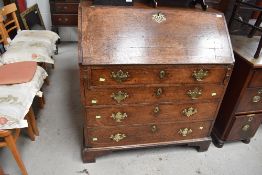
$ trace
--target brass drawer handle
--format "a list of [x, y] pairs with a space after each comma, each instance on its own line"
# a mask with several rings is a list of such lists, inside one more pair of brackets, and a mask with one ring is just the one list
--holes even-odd
[[159, 73], [159, 78], [161, 79], [165, 78], [166, 74], [167, 73], [163, 70], [162, 69]]
[[257, 95], [255, 96], [254, 96], [252, 100], [254, 102], [252, 103], [256, 103], [260, 102], [261, 98], [262, 97]]
[[186, 128], [182, 128], [184, 129], [180, 129], [178, 133], [184, 137], [185, 137], [194, 131], [191, 130], [193, 129]]
[[66, 23], [68, 20], [68, 18], [65, 18]]
[[198, 88], [194, 88], [193, 90], [189, 90], [187, 93], [188, 96], [192, 98], [190, 99], [196, 100], [194, 99], [198, 99], [201, 95], [202, 97], [202, 89]]
[[157, 114], [160, 112], [160, 109], [157, 105], [154, 110], [154, 113]]
[[155, 91], [155, 95], [158, 97], [161, 96], [163, 92], [162, 88], [158, 88], [156, 92]]
[[157, 126], [156, 125], [152, 125], [151, 128], [152, 133], [158, 132], [157, 131]]
[[62, 18], [58, 18], [59, 21], [62, 21]]
[[127, 114], [125, 113], [122, 114], [121, 112], [117, 112], [115, 115], [114, 112], [111, 116], [111, 118], [112, 118], [117, 122], [123, 122], [121, 121], [125, 119], [126, 117], [127, 119]]
[[198, 112], [197, 109], [193, 108], [194, 107], [190, 107], [188, 108], [187, 108], [182, 111], [183, 115], [187, 117], [191, 117], [192, 116]]
[[121, 70], [119, 70], [119, 71], [115, 73], [116, 72], [111, 72], [111, 77], [116, 81], [119, 83], [123, 83], [121, 82], [126, 81], [129, 76], [128, 72], [124, 72]]
[[248, 131], [250, 127], [250, 125], [248, 123], [246, 126], [245, 124], [242, 128], [242, 131]]
[[113, 134], [110, 136], [110, 140], [111, 139], [116, 142], [118, 142], [124, 139], [125, 137], [126, 139], [126, 135], [124, 134], [118, 133], [114, 135]]
[[124, 100], [129, 96], [127, 93], [120, 91], [116, 92], [118, 93], [112, 93], [111, 97], [116, 101], [118, 102], [116, 103], [119, 103]]
[[203, 79], [205, 79], [208, 75], [208, 71], [206, 70], [201, 69], [197, 71], [194, 71], [192, 75], [196, 80], [197, 81], [203, 81]]

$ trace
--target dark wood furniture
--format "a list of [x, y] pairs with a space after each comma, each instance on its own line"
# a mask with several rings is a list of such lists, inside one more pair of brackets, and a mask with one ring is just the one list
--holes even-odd
[[81, 98], [85, 108], [84, 125], [83, 162], [93, 162], [97, 156], [117, 150], [181, 144], [197, 147], [199, 151], [206, 151], [211, 143], [210, 135], [217, 112], [230, 76], [233, 65], [233, 56], [224, 18], [222, 13], [209, 13], [198, 11], [175, 9], [152, 9], [98, 6], [91, 8], [87, 2], [80, 5], [79, 18], [79, 55]]
[[78, 18], [77, 20], [78, 14], [77, 16], [78, 11], [78, 7], [80, 0], [50, 0], [50, 6], [52, 22], [52, 30], [58, 33], [58, 27], [65, 27], [67, 26], [72, 27], [77, 26]]
[[249, 143], [251, 138], [253, 137], [262, 121], [262, 58], [260, 57], [256, 59], [253, 58], [259, 39], [257, 38], [247, 38], [247, 36], [232, 36], [232, 43], [234, 50], [236, 60], [234, 69], [226, 92], [217, 117], [212, 134], [214, 139], [214, 142], [217, 147], [222, 147], [225, 141], [242, 141], [245, 143]]

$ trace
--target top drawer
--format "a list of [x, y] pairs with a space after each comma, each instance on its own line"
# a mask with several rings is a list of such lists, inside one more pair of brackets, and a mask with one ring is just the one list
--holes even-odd
[[79, 3], [55, 3], [54, 6], [55, 12], [58, 13], [59, 13], [73, 14], [71, 13], [76, 14], [78, 13], [78, 7]]
[[191, 66], [170, 66], [169, 67], [163, 66], [123, 66], [93, 67], [89, 67], [82, 66], [83, 72], [89, 77], [89, 86], [107, 86], [111, 85], [114, 86], [124, 85], [161, 84], [175, 84], [206, 83], [219, 84], [223, 83], [227, 74], [228, 69], [231, 69], [224, 66], [197, 66], [199, 65]]
[[249, 84], [249, 87], [261, 87], [262, 85], [262, 70], [260, 69], [256, 69], [254, 72], [253, 76]]

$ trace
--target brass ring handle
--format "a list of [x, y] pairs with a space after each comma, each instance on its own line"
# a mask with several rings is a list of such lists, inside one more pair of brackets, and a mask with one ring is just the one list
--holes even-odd
[[163, 70], [162, 69], [159, 73], [159, 78], [161, 79], [165, 78], [166, 74], [167, 73]]
[[62, 21], [62, 18], [57, 19], [60, 21]]
[[191, 130], [193, 129], [187, 128], [182, 128], [184, 129], [180, 129], [178, 132], [178, 134], [183, 135], [181, 136], [185, 137], [194, 131]]
[[116, 92], [118, 93], [112, 93], [111, 98], [112, 98], [116, 101], [118, 102], [116, 103], [119, 103], [124, 100], [129, 96], [127, 93], [120, 91]]
[[122, 122], [122, 119], [123, 121], [126, 117], [127, 119], [127, 114], [125, 113], [118, 112], [116, 113], [114, 115], [114, 112], [111, 116], [111, 118], [115, 120], [117, 122]]
[[250, 125], [248, 123], [246, 126], [245, 124], [242, 128], [242, 131], [248, 131], [250, 127]]
[[261, 96], [257, 95], [255, 96], [254, 96], [252, 100], [254, 103], [258, 103], [261, 99]]
[[201, 95], [202, 97], [202, 89], [198, 88], [194, 88], [193, 90], [188, 90], [187, 93], [188, 96], [192, 98], [190, 99], [194, 99], [192, 100], [198, 99]]
[[160, 109], [157, 105], [154, 110], [154, 113], [157, 114], [160, 112]]
[[127, 80], [129, 76], [128, 72], [124, 72], [121, 70], [119, 70], [119, 71], [115, 73], [116, 72], [111, 72], [111, 75], [112, 79], [113, 79], [119, 83], [123, 83], [122, 82]]
[[157, 126], [156, 125], [152, 125], [151, 128], [152, 133], [155, 133], [157, 130]]
[[113, 134], [110, 136], [110, 140], [111, 139], [116, 142], [118, 142], [124, 139], [125, 137], [126, 139], [126, 135], [125, 134], [117, 133], [118, 134]]
[[197, 71], [194, 71], [192, 75], [195, 79], [197, 81], [203, 81], [203, 79], [205, 79], [208, 75], [208, 71], [206, 70], [201, 69]]
[[161, 96], [163, 92], [162, 88], [158, 88], [155, 94], [156, 94], [157, 97]]

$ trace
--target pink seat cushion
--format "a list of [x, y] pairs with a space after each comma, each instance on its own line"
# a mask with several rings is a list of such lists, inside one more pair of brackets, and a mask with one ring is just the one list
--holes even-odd
[[1, 66], [0, 67], [0, 85], [6, 85], [15, 84], [24, 83], [28, 82], [32, 80], [36, 71], [37, 65], [37, 63], [35, 62], [29, 61], [27, 62], [21, 62], [9, 64]]

